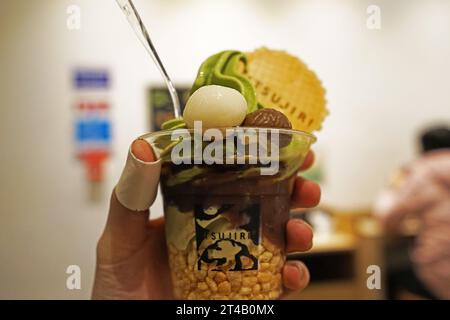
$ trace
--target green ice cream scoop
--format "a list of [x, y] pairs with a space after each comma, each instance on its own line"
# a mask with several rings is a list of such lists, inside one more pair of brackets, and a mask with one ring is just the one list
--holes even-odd
[[247, 114], [257, 110], [258, 106], [255, 89], [249, 80], [242, 74], [242, 67], [246, 68], [247, 62], [247, 58], [245, 54], [239, 51], [227, 50], [214, 55], [207, 59], [201, 66], [190, 93], [191, 94], [201, 87], [208, 85], [218, 85], [232, 88], [240, 92], [246, 100], [247, 104]]
[[[225, 50], [210, 57], [202, 63], [199, 70], [191, 90], [190, 95], [203, 86], [214, 85], [218, 85], [228, 87], [239, 91], [244, 97], [247, 103], [247, 114], [251, 113], [261, 108], [257, 102], [255, 89], [250, 81], [244, 74], [247, 64], [247, 56], [243, 52], [231, 50]], [[162, 130], [171, 130], [187, 127], [182, 118], [177, 118], [165, 122], [162, 126]]]

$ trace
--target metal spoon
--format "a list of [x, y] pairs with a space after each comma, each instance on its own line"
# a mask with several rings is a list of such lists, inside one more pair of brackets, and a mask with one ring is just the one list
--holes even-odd
[[136, 34], [155, 63], [164, 79], [170, 94], [173, 106], [175, 118], [181, 118], [181, 112], [178, 95], [172, 82], [163, 65], [151, 40], [146, 28], [141, 19], [140, 16], [133, 3], [132, 0], [116, 0]]

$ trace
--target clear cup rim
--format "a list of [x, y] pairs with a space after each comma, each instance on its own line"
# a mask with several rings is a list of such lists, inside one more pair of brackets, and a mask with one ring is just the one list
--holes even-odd
[[[263, 129], [268, 131], [275, 130], [282, 134], [287, 134], [300, 135], [305, 137], [311, 140], [311, 143], [315, 143], [317, 141], [317, 137], [311, 133], [299, 130], [291, 129], [277, 128], [267, 127], [269, 128], [261, 127], [248, 127], [239, 126], [235, 127], [231, 127], [209, 128], [211, 129], [228, 130], [228, 129], [232, 130], [241, 129], [252, 129], [259, 130]], [[196, 129], [182, 128], [177, 128], [175, 129], [161, 130], [145, 134], [140, 136], [139, 139], [143, 139], [145, 140], [162, 136], [168, 135], [177, 130], [184, 130], [190, 133], [194, 133]]]

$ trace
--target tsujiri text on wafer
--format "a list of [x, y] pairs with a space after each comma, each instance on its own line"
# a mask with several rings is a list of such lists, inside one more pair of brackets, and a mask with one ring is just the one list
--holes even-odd
[[304, 131], [310, 133], [321, 129], [322, 123], [327, 115], [325, 92], [321, 82], [313, 71], [309, 69], [307, 65], [299, 59], [283, 51], [278, 51], [262, 48], [246, 54], [247, 60], [246, 67], [242, 69], [246, 76], [252, 83], [255, 90], [258, 103], [260, 107], [271, 108], [281, 111], [288, 117], [291, 122], [293, 129]]

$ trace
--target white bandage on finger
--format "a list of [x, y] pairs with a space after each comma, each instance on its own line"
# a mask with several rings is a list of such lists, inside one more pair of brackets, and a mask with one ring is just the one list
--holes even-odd
[[144, 162], [136, 158], [132, 153], [130, 148], [127, 159], [126, 164], [115, 190], [118, 201], [127, 208], [134, 211], [145, 211], [152, 205], [157, 195], [159, 181], [161, 169], [161, 160], [154, 162]]

